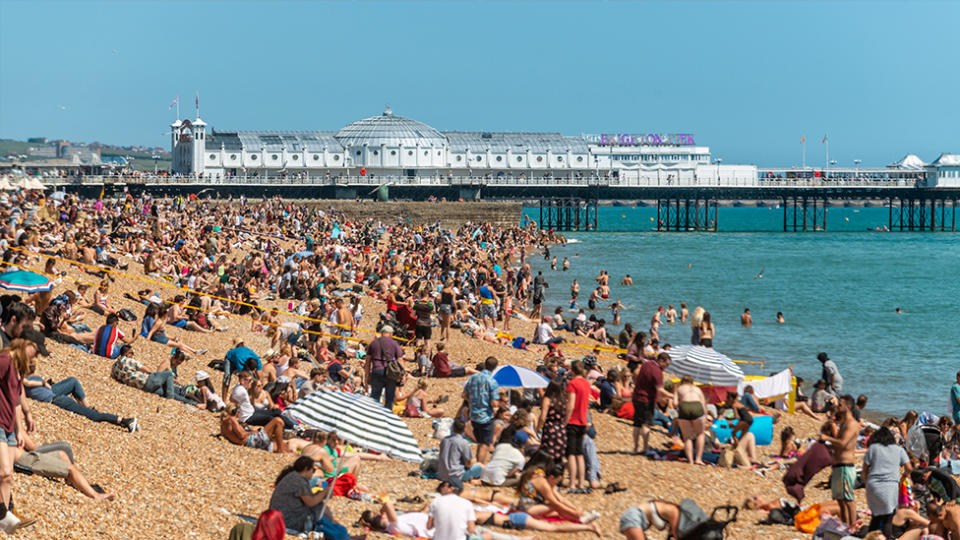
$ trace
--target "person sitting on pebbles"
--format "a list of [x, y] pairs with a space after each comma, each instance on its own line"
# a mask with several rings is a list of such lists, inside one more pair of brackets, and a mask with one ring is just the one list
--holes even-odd
[[234, 402], [226, 406], [222, 417], [220, 427], [220, 434], [232, 444], [265, 450], [269, 452], [292, 454], [308, 445], [307, 441], [300, 439], [292, 439], [285, 441], [283, 437], [284, 424], [282, 418], [274, 418], [270, 421], [260, 430], [245, 428], [240, 422], [237, 415], [238, 407]]
[[91, 485], [74, 463], [72, 449], [66, 442], [56, 442], [38, 446], [27, 433], [23, 433], [24, 446], [15, 448], [15, 463], [37, 475], [49, 478], [62, 478], [70, 485], [86, 496], [96, 501], [105, 500], [112, 500], [116, 498], [116, 493], [105, 491], [97, 485]]

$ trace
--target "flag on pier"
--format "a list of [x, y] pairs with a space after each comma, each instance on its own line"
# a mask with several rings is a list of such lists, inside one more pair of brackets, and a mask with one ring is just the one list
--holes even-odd
[[801, 144], [805, 143], [805, 135], [802, 135], [801, 138]]
[[179, 102], [179, 96], [175, 98], [171, 103], [168, 110], [172, 110], [174, 106], [178, 104]]
[[828, 140], [827, 134], [825, 134], [821, 142], [822, 143], [826, 143]]

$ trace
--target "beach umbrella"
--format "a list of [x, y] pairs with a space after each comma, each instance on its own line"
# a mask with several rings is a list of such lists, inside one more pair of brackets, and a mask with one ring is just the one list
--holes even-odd
[[383, 453], [393, 458], [419, 464], [422, 460], [421, 453], [416, 440], [403, 420], [391, 411], [365, 395], [331, 390], [316, 392], [294, 402], [286, 411], [290, 417], [312, 427], [326, 432], [335, 431], [345, 441], [367, 449]]
[[519, 366], [506, 365], [497, 368], [492, 374], [493, 379], [497, 382], [500, 387], [509, 388], [523, 388], [528, 389], [545, 388], [549, 385], [549, 380], [537, 372], [528, 368]]
[[31, 190], [43, 190], [47, 188], [41, 181], [36, 178], [31, 177], [27, 179], [24, 183], [24, 188]]
[[0, 288], [27, 293], [49, 291], [53, 288], [53, 284], [49, 279], [42, 275], [30, 271], [18, 270], [13, 270], [0, 274]]
[[305, 258], [314, 254], [314, 251], [302, 251], [292, 255], [285, 260], [284, 266], [288, 266], [291, 262], [295, 260], [299, 260]]
[[718, 386], [736, 386], [744, 377], [742, 370], [731, 359], [712, 348], [699, 346], [685, 345], [687, 346], [679, 346], [667, 351], [671, 358], [671, 363], [667, 369], [671, 373], [681, 376], [690, 375], [696, 382]]

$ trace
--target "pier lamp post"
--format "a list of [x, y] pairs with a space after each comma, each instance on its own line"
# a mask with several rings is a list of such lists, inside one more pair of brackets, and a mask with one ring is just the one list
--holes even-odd
[[862, 161], [859, 159], [854, 159], [855, 169], [856, 170], [855, 175], [855, 179], [859, 179], [859, 166]]
[[[838, 161], [834, 159], [829, 161], [829, 166], [834, 167], [837, 165]], [[828, 178], [831, 177], [828, 172]]]
[[722, 163], [723, 159], [721, 158], [716, 158], [715, 160], [717, 164], [718, 183], [718, 187], [721, 183], [720, 170], [720, 166]]

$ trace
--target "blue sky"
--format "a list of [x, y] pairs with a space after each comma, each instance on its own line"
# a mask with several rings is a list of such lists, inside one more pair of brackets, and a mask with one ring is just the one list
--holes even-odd
[[789, 167], [800, 163], [800, 136], [806, 134], [808, 165], [824, 162], [822, 135], [829, 134], [831, 158], [849, 166], [858, 158], [866, 165], [885, 165], [912, 151], [928, 161], [945, 151], [960, 152], [960, 2], [544, 2], [216, 2], [72, 2], [0, 0], [0, 138], [46, 137], [123, 144], [168, 145], [165, 128], [175, 117], [168, 104], [179, 94], [182, 114], [193, 116], [194, 92], [200, 91], [202, 118], [217, 129], [336, 129], [356, 119], [380, 113], [387, 102], [398, 115], [414, 118], [442, 130], [559, 131], [566, 134], [672, 132], [691, 133], [726, 162]]

